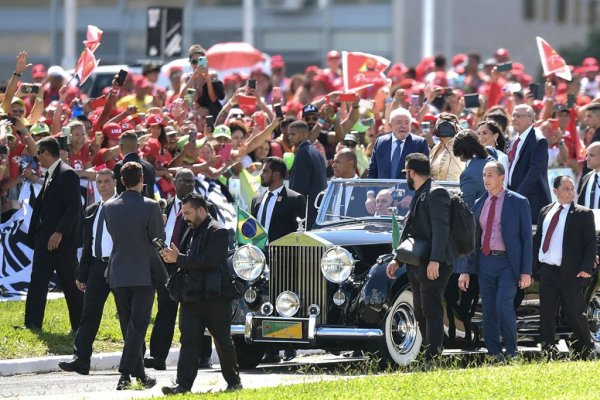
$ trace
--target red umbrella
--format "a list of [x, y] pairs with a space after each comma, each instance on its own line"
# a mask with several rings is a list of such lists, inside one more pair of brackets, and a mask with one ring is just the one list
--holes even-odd
[[206, 53], [208, 60], [209, 68], [216, 70], [223, 70], [248, 67], [254, 66], [255, 64], [264, 60], [262, 53], [249, 44], [244, 42], [228, 42], [226, 43], [218, 43], [209, 48]]

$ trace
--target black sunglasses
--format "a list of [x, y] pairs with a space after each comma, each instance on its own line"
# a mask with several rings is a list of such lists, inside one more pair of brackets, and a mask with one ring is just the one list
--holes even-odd
[[190, 62], [192, 65], [197, 65], [199, 61], [197, 60], [199, 59], [191, 59]]
[[353, 148], [357, 146], [357, 143], [355, 142], [350, 142], [344, 141], [343, 144], [344, 145], [348, 147], [349, 147]]

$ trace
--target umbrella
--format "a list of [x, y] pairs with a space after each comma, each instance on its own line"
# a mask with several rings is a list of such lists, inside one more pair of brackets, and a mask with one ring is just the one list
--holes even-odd
[[209, 48], [206, 53], [208, 61], [209, 68], [219, 71], [239, 68], [250, 67], [264, 60], [262, 53], [249, 44], [244, 42], [228, 42], [226, 43], [218, 43]]

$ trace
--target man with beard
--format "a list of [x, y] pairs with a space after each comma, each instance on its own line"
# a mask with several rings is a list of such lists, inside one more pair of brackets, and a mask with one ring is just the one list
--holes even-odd
[[[415, 314], [425, 347], [424, 357], [425, 361], [424, 367], [429, 367], [432, 360], [441, 354], [444, 335], [444, 311], [442, 303], [445, 288], [453, 269], [453, 264], [458, 254], [454, 241], [449, 240], [450, 228], [450, 209], [451, 203], [449, 194], [446, 189], [435, 184], [430, 176], [430, 164], [427, 156], [420, 153], [413, 153], [406, 157], [405, 171], [409, 189], [415, 191], [400, 242], [410, 236], [418, 240], [424, 240], [428, 242], [430, 251], [425, 257], [424, 265], [407, 265], [407, 272], [413, 295]], [[387, 265], [387, 275], [389, 279], [397, 279], [396, 273], [401, 262], [395, 259]]]
[[[285, 187], [283, 182], [286, 171], [286, 165], [282, 158], [270, 157], [265, 160], [261, 175], [261, 185], [268, 188], [267, 192], [256, 196], [252, 201], [251, 212], [268, 234], [268, 241], [272, 242], [296, 230], [298, 225], [296, 218], [303, 218], [305, 211], [305, 200], [302, 195]], [[263, 362], [277, 362], [281, 361], [278, 350], [266, 352]], [[295, 350], [286, 350], [284, 354], [284, 360], [289, 361], [296, 356]]]

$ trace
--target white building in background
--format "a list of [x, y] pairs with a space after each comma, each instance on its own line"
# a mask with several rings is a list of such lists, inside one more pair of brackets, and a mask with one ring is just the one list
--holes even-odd
[[[600, 28], [599, 0], [250, 0], [254, 5], [253, 29], [246, 30], [245, 37], [252, 37], [256, 47], [269, 54], [283, 54], [289, 72], [301, 72], [307, 65], [324, 63], [325, 53], [332, 49], [370, 52], [410, 65], [416, 64], [422, 56], [422, 38], [423, 4], [433, 3], [433, 31], [428, 31], [433, 39], [430, 48], [449, 57], [459, 52], [479, 52], [484, 59], [493, 55], [496, 48], [505, 47], [509, 49], [513, 59], [524, 63], [530, 72], [535, 73], [540, 66], [534, 36], [542, 36], [555, 48], [584, 43], [590, 30]], [[216, 42], [244, 40], [244, 24], [248, 24], [250, 18], [244, 18], [243, 0], [76, 0], [77, 6], [77, 56], [81, 51], [87, 25], [96, 25], [104, 31], [102, 44], [96, 53], [102, 64], [131, 63], [146, 58], [146, 9], [150, 6], [184, 7], [183, 50], [193, 43], [200, 43], [207, 48]], [[0, 77], [10, 75], [16, 54], [21, 50], [29, 51], [32, 63], [59, 64], [63, 57], [64, 0], [0, 0]]]

